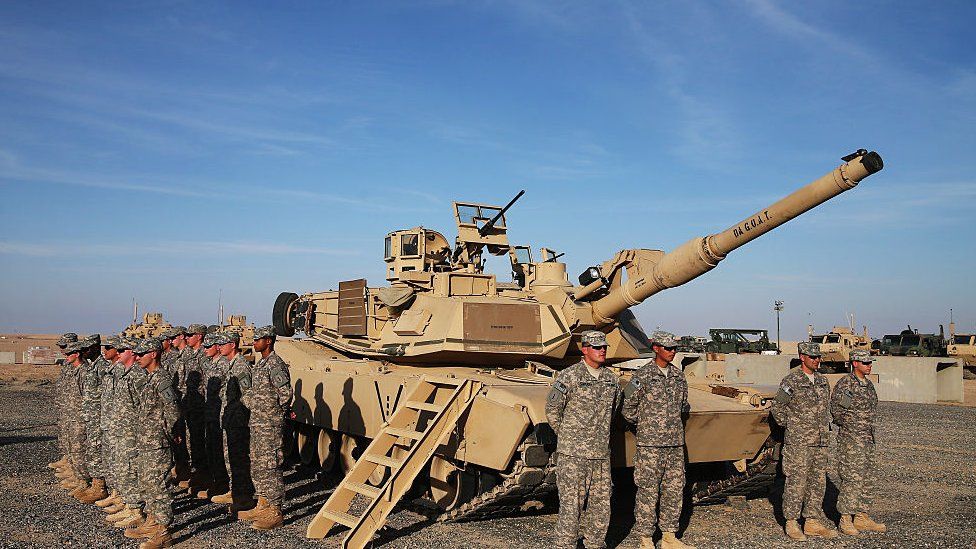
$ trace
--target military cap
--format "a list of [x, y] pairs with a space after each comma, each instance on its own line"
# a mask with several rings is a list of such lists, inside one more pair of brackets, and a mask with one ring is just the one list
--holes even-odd
[[207, 333], [218, 333], [220, 330], [220, 326], [214, 324], [212, 325], [208, 325], [207, 328]]
[[101, 340], [100, 334], [92, 334], [84, 338], [81, 343], [85, 348], [89, 347], [100, 346]]
[[239, 343], [240, 339], [240, 334], [235, 331], [229, 331], [223, 333], [224, 337], [224, 343], [228, 343], [232, 342], [235, 343]]
[[120, 340], [119, 336], [110, 335], [104, 339], [101, 346], [105, 347], [109, 347], [118, 349]]
[[871, 363], [873, 360], [869, 350], [863, 349], [855, 349], [850, 352], [850, 361], [856, 361], [864, 363]]
[[798, 342], [798, 348], [799, 354], [806, 355], [812, 357], [821, 357], [821, 352], [819, 343], [813, 342]]
[[65, 348], [69, 343], [78, 342], [78, 334], [71, 332], [62, 334], [56, 343], [59, 348]]
[[276, 337], [276, 333], [274, 327], [270, 325], [261, 327], [255, 329], [254, 334], [254, 339], [270, 338], [274, 339]]
[[64, 346], [63, 350], [64, 354], [68, 354], [80, 352], [82, 349], [86, 348], [83, 343], [78, 341], [69, 342]]
[[119, 337], [115, 348], [120, 351], [131, 350], [135, 348], [136, 343], [133, 339], [125, 337]]
[[653, 346], [655, 344], [664, 347], [677, 347], [677, 339], [674, 334], [664, 331], [656, 331], [651, 334], [650, 341]]
[[133, 350], [136, 354], [142, 354], [155, 351], [160, 353], [162, 350], [162, 345], [159, 339], [150, 337], [142, 340]]
[[194, 334], [207, 334], [207, 326], [202, 324], [196, 323], [193, 324], [190, 324], [186, 331], [187, 335]]
[[594, 330], [591, 330], [581, 333], [581, 344], [584, 346], [607, 346], [606, 335], [602, 332]]
[[207, 333], [204, 337], [202, 342], [202, 346], [208, 348], [213, 346], [217, 344], [217, 334]]
[[160, 333], [159, 339], [172, 339], [176, 337], [177, 333], [174, 328], [169, 328]]
[[187, 331], [186, 327], [182, 326], [175, 326], [170, 329], [174, 331], [174, 337], [178, 336], [179, 335], [185, 335]]

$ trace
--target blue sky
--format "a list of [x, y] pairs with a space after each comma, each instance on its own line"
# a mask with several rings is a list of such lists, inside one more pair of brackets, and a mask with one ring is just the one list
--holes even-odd
[[879, 150], [887, 167], [857, 188], [734, 253], [714, 272], [636, 307], [644, 328], [703, 334], [711, 327], [775, 327], [772, 301], [783, 299], [783, 339], [803, 338], [808, 322], [823, 330], [854, 312], [876, 337], [910, 324], [928, 332], [947, 322], [950, 306], [961, 329], [976, 329], [976, 215], [976, 50], [972, 30], [976, 8], [971, 2], [827, 2], [793, 3], [754, 0], [730, 3], [395, 2], [278, 4], [7, 2], [0, 11], [0, 331], [116, 331], [129, 320], [133, 296], [144, 310], [160, 310], [173, 322], [214, 321], [220, 292], [227, 310], [266, 324], [277, 292], [335, 289], [337, 281], [365, 276], [375, 285], [383, 280], [382, 239], [389, 230], [425, 225], [453, 237], [451, 200], [504, 203], [522, 187], [528, 192], [508, 218], [512, 241], [562, 250], [572, 275], [629, 247], [671, 249], [690, 238], [722, 230], [840, 163], [839, 157], [861, 147]]

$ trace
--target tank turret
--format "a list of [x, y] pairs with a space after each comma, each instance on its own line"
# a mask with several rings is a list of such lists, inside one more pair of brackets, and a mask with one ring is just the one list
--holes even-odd
[[[824, 176], [719, 233], [693, 239], [669, 252], [647, 249], [622, 250], [601, 265], [588, 268], [579, 277], [579, 285], [571, 284], [560, 256], [545, 248], [536, 262], [529, 247], [509, 244], [505, 214], [525, 192], [523, 190], [504, 207], [455, 201], [453, 211], [458, 232], [453, 248], [441, 233], [420, 227], [390, 232], [385, 239], [384, 257], [388, 287], [369, 287], [364, 279], [340, 282], [338, 291], [279, 295], [272, 317], [279, 333], [292, 336], [297, 330], [347, 356], [379, 358], [409, 364], [433, 363], [519, 365], [530, 359], [556, 366], [578, 360], [578, 333], [593, 328], [608, 333], [609, 361], [631, 360], [647, 350], [647, 337], [629, 309], [660, 291], [687, 283], [715, 268], [729, 253], [799, 215], [856, 186], [864, 178], [884, 167], [880, 155], [862, 149], [844, 158], [846, 162]], [[509, 257], [514, 282], [500, 282], [494, 274], [484, 272], [484, 253]]]

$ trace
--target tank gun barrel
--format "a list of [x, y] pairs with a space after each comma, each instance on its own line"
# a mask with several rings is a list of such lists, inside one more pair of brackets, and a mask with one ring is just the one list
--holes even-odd
[[713, 269], [727, 254], [803, 213], [856, 186], [862, 179], [883, 169], [883, 161], [878, 153], [861, 149], [843, 158], [844, 163], [829, 173], [723, 231], [706, 237], [697, 237], [666, 254], [653, 265], [638, 265], [635, 274], [600, 298], [592, 302], [592, 319], [600, 325], [610, 324], [616, 315], [662, 290], [684, 284]]

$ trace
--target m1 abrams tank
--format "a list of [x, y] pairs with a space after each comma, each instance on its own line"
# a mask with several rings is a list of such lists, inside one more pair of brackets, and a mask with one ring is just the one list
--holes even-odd
[[[551, 383], [558, 370], [581, 360], [579, 334], [593, 328], [607, 333], [609, 365], [624, 383], [650, 353], [647, 336], [630, 309], [660, 291], [684, 284], [713, 269], [731, 251], [845, 191], [884, 166], [878, 153], [859, 150], [833, 171], [719, 233], [693, 239], [669, 253], [647, 249], [624, 249], [602, 264], [585, 269], [576, 285], [569, 282], [565, 263], [544, 247], [540, 259], [533, 259], [529, 247], [509, 244], [505, 214], [521, 193], [504, 208], [456, 201], [453, 211], [458, 234], [453, 246], [441, 233], [422, 227], [393, 231], [385, 239], [386, 286], [371, 287], [362, 279], [339, 282], [338, 290], [277, 296], [272, 316], [277, 333], [286, 337], [304, 331], [304, 339], [280, 339], [276, 351], [289, 363], [295, 394], [293, 409], [301, 459], [348, 472], [365, 447], [399, 408], [423, 408], [425, 404], [405, 400], [423, 376], [477, 381], [479, 392], [414, 485], [443, 509], [442, 520], [478, 518], [527, 510], [555, 491], [553, 455], [556, 444], [544, 410]], [[768, 400], [775, 389], [724, 385], [689, 376], [691, 413], [687, 423], [687, 455], [693, 471], [693, 501], [717, 502], [772, 478]], [[632, 432], [619, 429], [612, 442], [614, 466], [632, 466], [634, 447]], [[510, 258], [514, 282], [503, 282], [484, 270], [484, 252]], [[368, 494], [369, 488], [356, 482], [354, 490]], [[374, 486], [384, 479], [369, 477]]]
[[126, 337], [135, 338], [158, 337], [173, 326], [163, 319], [162, 313], [156, 312], [150, 312], [144, 314], [142, 323], [134, 321], [121, 332]]

